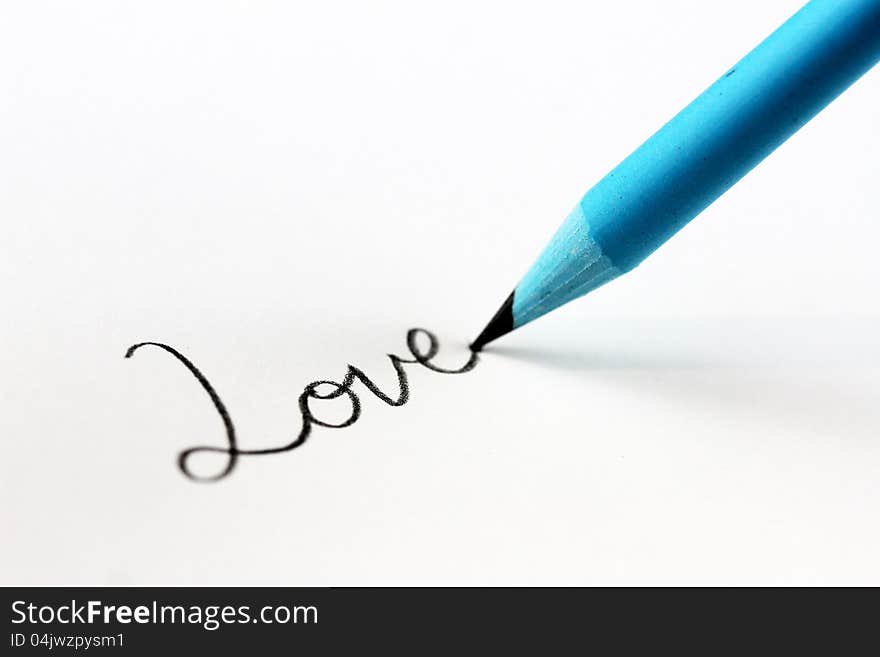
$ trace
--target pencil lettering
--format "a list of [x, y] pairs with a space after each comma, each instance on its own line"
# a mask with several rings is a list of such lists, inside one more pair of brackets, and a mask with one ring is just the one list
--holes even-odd
[[[298, 405], [302, 420], [301, 431], [289, 442], [279, 446], [257, 449], [243, 449], [238, 446], [235, 428], [230, 415], [216, 390], [201, 371], [184, 355], [169, 345], [157, 342], [144, 342], [133, 345], [126, 351], [125, 357], [130, 358], [140, 347], [151, 346], [164, 350], [184, 365], [206, 391], [222, 421], [226, 437], [225, 447], [199, 445], [185, 449], [178, 455], [178, 467], [185, 476], [195, 481], [206, 482], [217, 481], [226, 477], [234, 470], [240, 457], [282, 453], [293, 450], [303, 445], [310, 436], [313, 426], [332, 428], [342, 428], [350, 426], [357, 421], [361, 413], [360, 399], [352, 388], [358, 381], [380, 400], [391, 406], [402, 406], [409, 400], [409, 384], [404, 364], [417, 364], [435, 372], [449, 374], [465, 373], [473, 369], [479, 360], [478, 353], [472, 352], [466, 363], [457, 369], [446, 369], [435, 365], [432, 361], [439, 351], [439, 343], [435, 335], [426, 329], [414, 328], [407, 332], [406, 342], [412, 358], [402, 358], [393, 354], [388, 356], [397, 375], [398, 390], [394, 398], [378, 388], [362, 370], [350, 364], [342, 381], [321, 380], [308, 383], [298, 398]], [[316, 417], [309, 404], [310, 399], [330, 400], [345, 396], [352, 409], [345, 420], [335, 423], [322, 420]], [[191, 456], [200, 453], [217, 453], [225, 456], [225, 464], [218, 472], [207, 476], [194, 473], [190, 466]], [[428, 342], [426, 348], [419, 344], [420, 336]]]

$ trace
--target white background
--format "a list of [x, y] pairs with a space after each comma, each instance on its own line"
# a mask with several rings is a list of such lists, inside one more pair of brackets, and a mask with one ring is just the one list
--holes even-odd
[[440, 362], [454, 365], [582, 193], [799, 7], [799, 0], [754, 1], [470, 2], [9, 2], [0, 8], [0, 446], [0, 584], [880, 584], [880, 325], [877, 174], [880, 151], [880, 70], [871, 72], [632, 274], [506, 337], [466, 376], [446, 376], [411, 367], [412, 400], [402, 408], [388, 408], [363, 391], [363, 418], [346, 430], [317, 429], [307, 445], [290, 454], [242, 460], [232, 477], [216, 485], [193, 484], [174, 467], [177, 451], [198, 444], [225, 444], [220, 421], [197, 382], [165, 353], [146, 350], [124, 361], [125, 347], [141, 340], [162, 340], [182, 350], [202, 368], [229, 406], [243, 447], [283, 445], [300, 431], [296, 398], [309, 381], [343, 376], [347, 362], [357, 364], [387, 390], [395, 389], [387, 352], [405, 355], [405, 329], [425, 325], [442, 339]]

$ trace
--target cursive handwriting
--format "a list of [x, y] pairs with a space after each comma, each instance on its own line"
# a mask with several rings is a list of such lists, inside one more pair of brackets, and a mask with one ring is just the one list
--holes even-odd
[[[383, 392], [358, 368], [350, 364], [345, 376], [341, 382], [326, 380], [314, 381], [308, 384], [298, 398], [298, 404], [302, 419], [302, 426], [297, 436], [291, 442], [278, 446], [259, 449], [243, 449], [238, 446], [235, 429], [230, 415], [215, 389], [201, 371], [187, 358], [173, 347], [157, 342], [142, 342], [129, 347], [124, 358], [130, 358], [140, 347], [151, 346], [165, 350], [181, 362], [198, 381], [209, 396], [224, 425], [226, 436], [226, 447], [196, 446], [185, 449], [178, 455], [178, 466], [182, 473], [192, 480], [204, 482], [217, 481], [226, 477], [234, 470], [240, 457], [281, 453], [293, 450], [303, 445], [311, 434], [313, 426], [332, 428], [342, 428], [350, 426], [357, 421], [361, 413], [361, 402], [352, 387], [358, 380], [374, 395], [390, 406], [401, 406], [409, 400], [409, 386], [404, 364], [418, 364], [432, 371], [447, 374], [456, 374], [471, 371], [476, 365], [480, 357], [474, 350], [465, 364], [457, 369], [447, 369], [439, 367], [431, 362], [438, 352], [440, 344], [434, 334], [425, 329], [414, 328], [407, 331], [406, 342], [412, 358], [401, 358], [393, 354], [388, 356], [397, 375], [399, 390], [395, 399]], [[309, 405], [309, 399], [335, 399], [346, 395], [351, 406], [350, 414], [344, 421], [336, 423], [322, 421], [315, 416]], [[189, 467], [190, 458], [197, 453], [218, 453], [226, 456], [225, 466], [217, 473], [207, 476], [195, 474]], [[423, 350], [418, 343], [420, 335], [428, 340], [428, 348]], [[325, 386], [325, 392], [317, 390], [321, 386]]]

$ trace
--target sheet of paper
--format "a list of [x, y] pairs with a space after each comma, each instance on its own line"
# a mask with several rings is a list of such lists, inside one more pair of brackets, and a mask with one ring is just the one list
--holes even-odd
[[[410, 3], [237, 4], [107, 3], [7, 6], [0, 24], [0, 180], [0, 273], [4, 282], [0, 385], [2, 584], [439, 584], [880, 583], [880, 404], [880, 358], [877, 241], [878, 71], [871, 73], [634, 273], [496, 342], [467, 373], [445, 374], [405, 362], [409, 401], [392, 407], [355, 381], [360, 417], [344, 429], [314, 425], [304, 445], [281, 454], [241, 455], [227, 478], [198, 484], [180, 472], [177, 455], [193, 446], [227, 447], [223, 420], [200, 382], [172, 354], [152, 346], [123, 357], [136, 342], [155, 341], [174, 347], [201, 371], [224, 403], [243, 451], [288, 446], [302, 434], [301, 394], [312, 381], [342, 382], [351, 364], [395, 400], [400, 386], [389, 354], [411, 359], [406, 331], [420, 327], [435, 333], [440, 348], [430, 363], [455, 370], [471, 357], [467, 347], [584, 190], [800, 4], [779, 0], [726, 16], [718, 30], [691, 29], [717, 23], [717, 8], [698, 2], [628, 2], [604, 7], [600, 23], [591, 4], [471, 2], [427, 9]], [[351, 415], [351, 398], [308, 401], [316, 419], [339, 424]], [[203, 475], [223, 471], [228, 457], [222, 452], [191, 457]]]

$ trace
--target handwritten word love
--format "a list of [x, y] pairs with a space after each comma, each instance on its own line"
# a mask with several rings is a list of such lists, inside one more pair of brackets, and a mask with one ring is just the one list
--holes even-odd
[[[432, 371], [447, 374], [460, 374], [472, 370], [480, 358], [474, 350], [465, 364], [457, 369], [447, 369], [439, 367], [431, 362], [439, 351], [439, 343], [435, 335], [426, 329], [414, 328], [407, 331], [406, 342], [412, 358], [401, 358], [392, 354], [388, 356], [397, 374], [399, 390], [397, 397], [393, 398], [384, 393], [358, 368], [349, 364], [346, 375], [341, 382], [326, 380], [314, 381], [308, 384], [298, 398], [298, 404], [302, 419], [302, 426], [296, 438], [289, 443], [278, 446], [259, 449], [243, 449], [238, 446], [235, 429], [230, 415], [215, 389], [197, 367], [187, 358], [173, 347], [157, 342], [144, 342], [133, 345], [126, 351], [125, 357], [129, 358], [139, 349], [145, 346], [152, 346], [165, 350], [182, 363], [197, 380], [209, 396], [225, 427], [226, 447], [196, 446], [183, 450], [178, 457], [178, 466], [183, 474], [192, 480], [204, 482], [218, 481], [230, 475], [236, 466], [240, 457], [274, 454], [290, 451], [302, 446], [311, 434], [313, 426], [332, 428], [342, 428], [350, 426], [357, 421], [361, 413], [360, 399], [351, 387], [359, 380], [371, 393], [390, 406], [402, 406], [409, 400], [409, 386], [404, 364], [418, 364]], [[322, 421], [315, 416], [309, 405], [309, 399], [329, 400], [338, 398], [346, 395], [351, 408], [349, 415], [344, 421], [334, 423]], [[196, 474], [190, 468], [189, 461], [192, 456], [199, 453], [218, 453], [226, 456], [225, 466], [215, 474], [207, 476]], [[420, 335], [427, 339], [427, 349], [419, 345]]]

